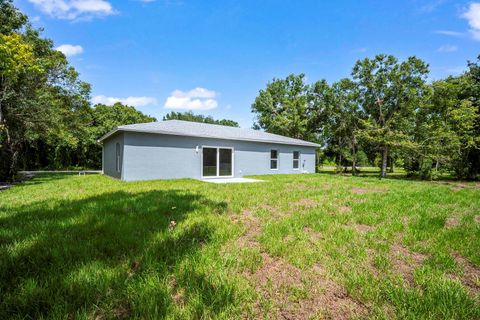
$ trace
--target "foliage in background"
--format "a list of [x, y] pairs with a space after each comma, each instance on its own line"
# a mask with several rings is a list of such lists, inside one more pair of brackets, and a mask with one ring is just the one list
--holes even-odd
[[53, 49], [52, 40], [40, 38], [38, 30], [33, 29], [29, 23], [27, 17], [13, 7], [12, 2], [8, 0], [0, 0], [0, 15], [2, 22], [0, 37], [0, 180], [8, 180], [13, 178], [22, 159], [27, 145], [36, 140], [42, 140], [48, 143], [58, 143], [68, 146], [75, 146], [79, 140], [72, 129], [81, 118], [77, 116], [90, 107], [88, 102], [90, 86], [78, 79], [78, 73], [71, 67], [63, 54]]
[[236, 121], [225, 119], [221, 119], [215, 120], [212, 116], [196, 115], [192, 111], [182, 112], [176, 112], [172, 111], [164, 116], [162, 120], [180, 120], [196, 122], [221, 125], [235, 127], [239, 127], [239, 125]]
[[140, 122], [156, 121], [155, 119], [145, 115], [131, 107], [116, 104], [112, 106], [98, 105], [92, 108], [89, 101], [90, 85], [80, 80], [79, 75], [61, 52], [54, 50], [52, 41], [41, 37], [40, 30], [33, 29], [26, 16], [17, 9], [10, 0], [0, 0], [0, 177], [0, 181], [13, 180], [19, 167], [31, 169], [42, 168], [58, 169], [75, 166], [80, 167], [99, 168], [101, 164], [101, 147], [95, 142], [99, 137], [119, 125]]
[[311, 108], [312, 92], [312, 87], [304, 83], [305, 74], [298, 75], [290, 75], [285, 79], [275, 79], [267, 85], [266, 90], [260, 90], [259, 94], [252, 105], [252, 111], [257, 114], [257, 120], [254, 124], [254, 129], [262, 129], [272, 133], [288, 136], [299, 139], [311, 140], [316, 137], [318, 127], [315, 122], [319, 115], [318, 110]]
[[426, 76], [428, 72], [428, 67], [424, 62], [414, 57], [409, 57], [406, 61], [399, 63], [395, 56], [378, 55], [373, 59], [365, 59], [357, 62], [353, 68], [352, 75], [358, 90], [358, 101], [367, 116], [363, 122], [364, 128], [360, 132], [361, 138], [375, 145], [382, 155], [381, 172], [382, 177], [386, 177], [389, 150], [396, 148], [411, 148], [412, 142], [410, 138], [410, 133], [415, 117], [415, 110], [422, 107], [422, 98], [426, 89]]
[[330, 86], [324, 79], [310, 86], [304, 82], [304, 75], [290, 75], [285, 79], [274, 79], [259, 94], [252, 105], [252, 110], [256, 115], [255, 127], [271, 132], [318, 142], [325, 146], [319, 163], [329, 163], [334, 159], [339, 171], [346, 171], [350, 165], [354, 175], [358, 164], [357, 154], [361, 154], [362, 166], [380, 166], [382, 178], [387, 175], [387, 165], [393, 173], [395, 164], [404, 166], [409, 174], [427, 179], [433, 179], [444, 173], [449, 173], [460, 179], [478, 179], [480, 172], [480, 60], [468, 63], [468, 71], [461, 76], [453, 77], [427, 84], [428, 66], [420, 59], [411, 57], [401, 63], [394, 56], [378, 55], [373, 58], [358, 61], [353, 68], [352, 79], [342, 79]]
[[359, 147], [358, 135], [361, 127], [361, 122], [364, 118], [364, 114], [357, 100], [358, 93], [356, 89], [355, 83], [348, 79], [343, 79], [332, 85], [333, 103], [330, 107], [325, 125], [329, 148], [337, 155], [337, 169], [339, 172], [345, 160], [352, 163], [352, 174], [356, 175], [357, 155]]
[[23, 168], [44, 168], [48, 169], [71, 168], [101, 168], [101, 147], [96, 140], [118, 126], [127, 124], [151, 122], [156, 121], [156, 119], [142, 113], [131, 106], [127, 106], [120, 103], [116, 103], [111, 106], [100, 104], [87, 108], [79, 117], [81, 121], [75, 125], [70, 127], [71, 134], [77, 139], [76, 143], [72, 145], [67, 144], [62, 141], [62, 137], [54, 141], [44, 141], [40, 139], [35, 140], [28, 144], [24, 157]]

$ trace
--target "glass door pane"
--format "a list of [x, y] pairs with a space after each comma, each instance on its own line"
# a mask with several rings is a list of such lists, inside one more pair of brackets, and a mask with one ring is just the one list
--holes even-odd
[[232, 158], [233, 160], [232, 153], [232, 149], [224, 149], [220, 148], [219, 151], [219, 166], [220, 164], [219, 171], [219, 175], [222, 176], [232, 176]]
[[215, 148], [203, 148], [203, 176], [217, 176], [217, 149]]

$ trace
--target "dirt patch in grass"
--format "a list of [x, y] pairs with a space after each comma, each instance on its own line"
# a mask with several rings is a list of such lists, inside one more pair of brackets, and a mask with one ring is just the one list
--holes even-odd
[[280, 219], [288, 215], [288, 213], [284, 212], [278, 208], [274, 206], [267, 204], [262, 204], [258, 206], [261, 209], [265, 210], [269, 212], [272, 218]]
[[338, 207], [338, 211], [341, 213], [346, 213], [351, 212], [352, 208], [351, 210], [351, 207], [345, 205], [341, 205], [343, 206]]
[[468, 288], [470, 292], [474, 295], [480, 294], [480, 269], [474, 265], [466, 259], [457, 253], [454, 253], [453, 256], [457, 264], [462, 267], [464, 272], [461, 278], [457, 279], [461, 281], [464, 286]]
[[449, 229], [452, 228], [457, 227], [459, 225], [459, 221], [458, 218], [454, 217], [450, 217], [445, 220], [445, 225], [444, 223], [445, 228]]
[[317, 264], [310, 270], [302, 270], [280, 258], [263, 253], [263, 263], [261, 268], [251, 275], [255, 288], [262, 298], [257, 303], [255, 312], [262, 315], [261, 300], [266, 300], [273, 304], [269, 318], [297, 319], [309, 319], [316, 316], [334, 319], [348, 319], [366, 314], [368, 310], [364, 305], [351, 298], [341, 286], [325, 277], [325, 270]]
[[474, 215], [474, 221], [478, 223], [480, 223], [480, 215], [476, 215], [475, 217]]
[[414, 279], [413, 274], [414, 270], [422, 264], [427, 257], [426, 255], [420, 253], [412, 252], [407, 248], [403, 246], [398, 244], [394, 244], [391, 248], [390, 256], [393, 268], [396, 272], [402, 275], [405, 280], [410, 286], [414, 286]]
[[449, 186], [450, 186], [450, 190], [454, 191], [458, 191], [469, 187], [469, 185], [464, 183], [458, 182], [440, 181], [435, 183], [442, 185]]
[[312, 199], [305, 198], [298, 200], [295, 204], [296, 206], [306, 208], [312, 208], [318, 206], [318, 202]]
[[113, 310], [113, 315], [115, 319], [126, 319], [130, 317], [131, 312], [130, 310], [127, 306], [123, 305], [117, 305]]
[[233, 222], [236, 223], [241, 223], [245, 226], [245, 231], [243, 235], [237, 240], [237, 244], [239, 247], [258, 248], [259, 244], [255, 237], [260, 234], [261, 229], [260, 222], [258, 218], [254, 216], [252, 212], [248, 210], [244, 210], [240, 215], [234, 217]]
[[171, 277], [168, 282], [169, 287], [172, 293], [172, 299], [176, 306], [183, 306], [185, 303], [185, 291], [183, 288], [179, 287], [175, 277]]
[[[240, 216], [236, 216], [234, 221], [243, 223], [246, 229], [244, 233], [237, 241], [237, 246], [259, 249], [262, 259], [262, 265], [256, 270], [245, 270], [245, 275], [259, 295], [259, 299], [254, 306], [254, 318], [261, 318], [264, 313], [262, 301], [272, 306], [267, 310], [269, 318], [298, 319], [308, 319], [319, 315], [323, 318], [340, 319], [348, 319], [366, 314], [368, 310], [364, 305], [351, 298], [341, 286], [325, 277], [326, 272], [321, 266], [317, 265], [311, 270], [302, 270], [281, 258], [272, 256], [266, 252], [255, 238], [261, 231], [260, 219], [256, 217], [250, 211], [244, 210]], [[316, 242], [321, 239], [321, 235], [310, 228], [305, 227], [306, 232], [310, 234], [312, 241]]]
[[306, 234], [308, 234], [311, 242], [316, 243], [324, 239], [323, 235], [320, 233], [315, 231], [309, 227], [304, 227], [304, 229], [303, 229]]
[[351, 189], [351, 192], [355, 194], [360, 194], [377, 193], [386, 192], [389, 190], [386, 188], [371, 188], [373, 189], [365, 188], [361, 188], [355, 187]]
[[355, 230], [361, 233], [366, 233], [371, 231], [375, 228], [369, 225], [363, 224], [354, 224], [352, 225]]

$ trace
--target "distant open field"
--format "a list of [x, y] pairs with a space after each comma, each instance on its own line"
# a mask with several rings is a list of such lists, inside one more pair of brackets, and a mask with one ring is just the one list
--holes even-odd
[[443, 182], [428, 182], [319, 174], [254, 177], [267, 182], [243, 184], [211, 184], [193, 180], [159, 181], [125, 183], [100, 175], [42, 175], [0, 193], [0, 319], [70, 318], [75, 319], [154, 318], [184, 319], [189, 318], [276, 318], [299, 319], [345, 318], [480, 319], [480, 185], [475, 183]]

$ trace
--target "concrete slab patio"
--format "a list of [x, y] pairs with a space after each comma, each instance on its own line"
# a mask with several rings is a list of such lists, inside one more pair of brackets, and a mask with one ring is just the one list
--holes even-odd
[[220, 184], [231, 183], [249, 183], [260, 182], [264, 182], [264, 180], [253, 179], [249, 178], [214, 178], [210, 179], [201, 179], [201, 181], [212, 183]]

